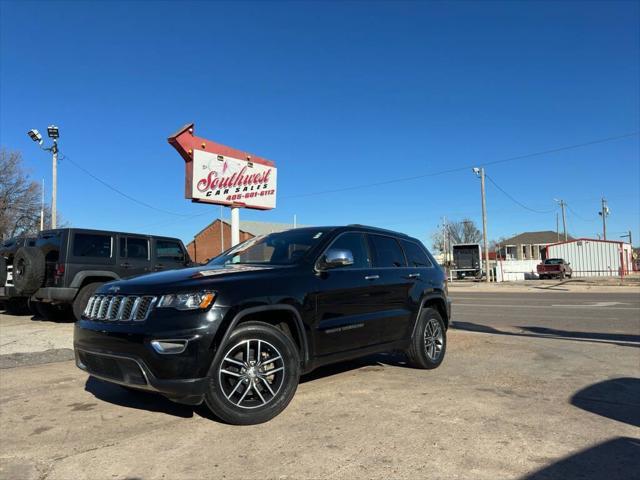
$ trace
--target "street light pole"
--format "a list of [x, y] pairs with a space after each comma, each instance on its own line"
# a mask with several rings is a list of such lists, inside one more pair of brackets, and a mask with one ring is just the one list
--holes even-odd
[[57, 139], [53, 139], [53, 146], [51, 147], [52, 155], [52, 194], [51, 217], [51, 228], [55, 230], [57, 223], [57, 170], [58, 152]]
[[480, 177], [481, 183], [482, 216], [483, 230], [483, 242], [485, 261], [485, 271], [486, 277], [485, 281], [490, 283], [489, 256], [487, 226], [486, 200], [485, 189], [485, 172], [484, 168], [474, 168], [473, 170], [476, 175]]
[[[57, 172], [58, 150], [57, 140], [59, 137], [59, 130], [57, 126], [53, 125], [49, 125], [47, 130], [48, 137], [52, 139], [53, 143], [51, 147], [47, 148], [43, 148], [43, 137], [37, 129], [30, 129], [27, 133], [31, 139], [39, 145], [41, 149], [52, 152], [52, 194], [51, 217], [51, 228], [55, 230], [57, 223]], [[44, 226], [41, 214], [41, 230]]]

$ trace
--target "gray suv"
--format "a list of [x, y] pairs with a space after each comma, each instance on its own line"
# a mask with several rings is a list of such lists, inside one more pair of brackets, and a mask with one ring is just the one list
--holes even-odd
[[52, 319], [59, 316], [67, 306], [72, 306], [74, 318], [79, 319], [89, 299], [99, 286], [107, 282], [136, 276], [157, 271], [180, 268], [193, 265], [185, 247], [180, 239], [140, 234], [71, 228], [41, 231], [38, 235], [33, 245], [21, 247], [14, 255], [12, 268], [13, 284], [16, 295], [29, 296], [43, 317]]

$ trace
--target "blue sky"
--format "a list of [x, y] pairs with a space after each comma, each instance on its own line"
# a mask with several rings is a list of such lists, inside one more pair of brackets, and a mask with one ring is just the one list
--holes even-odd
[[[605, 138], [640, 130], [640, 11], [638, 2], [379, 2], [257, 3], [171, 2], [5, 2], [0, 2], [0, 146], [22, 152], [32, 177], [50, 182], [50, 159], [28, 139], [25, 131], [55, 123], [61, 128], [61, 151], [76, 163], [126, 193], [173, 215], [146, 208], [120, 197], [63, 159], [59, 171], [59, 212], [75, 226], [177, 235], [186, 241], [221, 212], [218, 206], [193, 204], [184, 199], [183, 162], [165, 138], [186, 123], [195, 122], [198, 135], [272, 159], [278, 164], [279, 206], [271, 212], [241, 211], [241, 219], [291, 222], [294, 214], [303, 225], [365, 223], [400, 230], [427, 241], [442, 219], [481, 218], [479, 184], [470, 169], [403, 182], [317, 195], [307, 194], [447, 170]], [[612, 239], [632, 228], [636, 245], [640, 239], [640, 137], [633, 137], [486, 167], [488, 173], [507, 193], [534, 210], [554, 210], [553, 197], [567, 200], [570, 234], [593, 237], [600, 231], [599, 198], [606, 195], [611, 211], [608, 228]], [[539, 214], [524, 210], [488, 183], [487, 194], [490, 239], [529, 230], [555, 229], [556, 213]]]

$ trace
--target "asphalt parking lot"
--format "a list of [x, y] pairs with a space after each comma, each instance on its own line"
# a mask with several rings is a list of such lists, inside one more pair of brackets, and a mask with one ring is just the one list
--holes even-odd
[[300, 478], [570, 479], [581, 478], [637, 479], [640, 447], [640, 290], [622, 288], [605, 292], [478, 292], [453, 290], [455, 328], [450, 330], [447, 357], [440, 368], [431, 372], [406, 368], [400, 356], [382, 355], [319, 370], [303, 380], [290, 407], [268, 424], [248, 427], [227, 426], [211, 419], [204, 409], [178, 405], [151, 394], [129, 392], [117, 386], [90, 379], [70, 361], [72, 323], [53, 324], [28, 317], [0, 316], [0, 477], [10, 479]]

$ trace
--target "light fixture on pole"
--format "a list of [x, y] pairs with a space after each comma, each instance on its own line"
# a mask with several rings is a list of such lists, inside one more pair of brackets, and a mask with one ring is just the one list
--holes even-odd
[[57, 170], [58, 150], [57, 141], [59, 137], [59, 131], [58, 127], [54, 125], [50, 125], [47, 129], [48, 138], [49, 136], [53, 141], [52, 147], [43, 148], [43, 140], [42, 136], [37, 129], [32, 129], [27, 132], [30, 138], [39, 145], [44, 150], [52, 153], [52, 192], [51, 215], [51, 228], [56, 229], [57, 209]]

